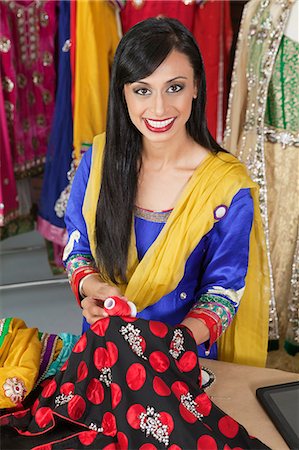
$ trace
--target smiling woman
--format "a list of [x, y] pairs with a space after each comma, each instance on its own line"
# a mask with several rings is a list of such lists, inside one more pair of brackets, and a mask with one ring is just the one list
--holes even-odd
[[[193, 99], [197, 98], [197, 85], [193, 68], [187, 56], [179, 51], [173, 50], [166, 58], [156, 70], [150, 76], [138, 81], [124, 86], [125, 99], [127, 104], [129, 115], [132, 122], [143, 135], [143, 139], [156, 142], [166, 142], [169, 146], [173, 145], [171, 139], [187, 138], [186, 124], [189, 119], [191, 112]], [[155, 136], [152, 133], [165, 133], [165, 135]]]
[[[174, 19], [152, 18], [138, 24], [125, 34], [117, 49], [112, 70], [106, 134], [96, 136], [92, 147], [84, 156], [76, 172], [65, 218], [70, 238], [63, 255], [72, 288], [84, 316], [83, 333], [68, 362], [54, 379], [47, 384], [31, 410], [4, 417], [3, 421], [22, 431], [26, 428], [31, 440], [36, 434], [43, 443], [52, 442], [52, 448], [81, 448], [127, 449], [190, 448], [266, 448], [263, 444], [249, 436], [239, 424], [216, 407], [202, 390], [198, 355], [246, 364], [264, 366], [267, 350], [268, 310], [268, 267], [259, 212], [257, 187], [248, 176], [244, 166], [215, 142], [207, 129], [205, 115], [205, 77], [200, 52], [190, 32]], [[111, 317], [103, 302], [110, 297], [134, 303], [138, 317]], [[59, 432], [55, 424], [63, 425]]]

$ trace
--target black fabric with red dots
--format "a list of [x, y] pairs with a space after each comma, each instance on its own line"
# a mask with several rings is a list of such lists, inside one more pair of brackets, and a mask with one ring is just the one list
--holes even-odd
[[172, 327], [159, 322], [133, 318], [110, 317], [97, 321], [77, 342], [69, 359], [55, 377], [45, 382], [42, 391], [29, 408], [2, 416], [0, 420], [2, 427], [2, 449], [33, 449], [43, 450], [60, 449], [151, 450], [159, 449], [178, 450], [217, 450], [264, 449], [269, 448], [249, 435], [243, 427], [213, 404], [200, 385], [200, 369], [197, 356], [197, 346], [189, 330], [182, 326]]

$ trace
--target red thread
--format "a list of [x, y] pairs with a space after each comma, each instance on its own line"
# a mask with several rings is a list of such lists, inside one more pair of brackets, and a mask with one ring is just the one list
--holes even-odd
[[111, 296], [113, 297], [108, 297], [104, 302], [104, 310], [111, 316], [130, 316], [135, 317], [137, 313], [137, 311], [136, 307], [133, 302], [123, 300], [120, 298], [116, 296]]

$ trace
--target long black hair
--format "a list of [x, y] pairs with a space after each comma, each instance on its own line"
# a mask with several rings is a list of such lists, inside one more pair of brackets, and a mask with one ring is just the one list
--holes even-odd
[[96, 256], [98, 268], [103, 279], [109, 279], [115, 283], [126, 281], [126, 272], [129, 247], [133, 223], [133, 213], [141, 155], [141, 134], [130, 120], [123, 92], [125, 84], [132, 83], [151, 75], [169, 54], [173, 50], [177, 50], [187, 56], [193, 68], [198, 90], [197, 98], [193, 100], [191, 115], [186, 125], [187, 131], [192, 138], [199, 144], [216, 153], [222, 149], [208, 131], [205, 114], [206, 98], [206, 82], [202, 57], [192, 34], [177, 20], [165, 17], [151, 18], [139, 23], [130, 29], [122, 38], [116, 51], [112, 68], [110, 84], [106, 132], [106, 140], [102, 173], [102, 181], [96, 216]]

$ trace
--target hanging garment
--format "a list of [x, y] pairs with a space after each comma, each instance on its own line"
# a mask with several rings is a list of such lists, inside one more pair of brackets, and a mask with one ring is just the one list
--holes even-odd
[[[29, 231], [34, 228], [35, 213], [32, 207], [35, 203], [35, 194], [38, 183], [37, 175], [43, 171], [48, 138], [53, 114], [56, 79], [54, 53], [56, 26], [56, 9], [57, 3], [53, 1], [4, 1], [0, 3], [0, 53], [1, 79], [3, 90], [3, 98], [6, 117], [7, 129], [3, 134], [8, 134], [9, 148], [5, 145], [1, 146], [1, 161], [5, 161], [6, 167], [5, 183], [11, 189], [3, 188], [1, 201], [5, 206], [14, 201], [15, 211], [12, 216], [6, 217], [5, 222], [1, 227], [1, 239], [20, 233]], [[18, 198], [16, 202], [15, 188]]]
[[211, 1], [209, 0], [197, 6], [197, 8], [192, 31], [202, 53], [206, 75], [207, 91], [207, 106], [206, 111], [208, 127], [213, 137], [220, 143], [222, 142], [227, 108], [228, 90], [228, 70], [230, 54], [232, 42], [232, 28], [230, 12], [230, 2], [225, 0], [219, 1]]
[[1, 417], [2, 443], [5, 449], [58, 449], [81, 448], [110, 450], [147, 449], [196, 449], [200, 450], [236, 448], [241, 449], [264, 449], [269, 448], [248, 434], [244, 428], [215, 405], [200, 386], [201, 374], [196, 351], [196, 344], [188, 329], [181, 326], [171, 327], [160, 322], [126, 317], [109, 317], [98, 321], [77, 342], [69, 359], [54, 378], [45, 383], [42, 391], [31, 407]]
[[270, 348], [277, 348], [280, 334], [284, 339], [288, 325], [287, 349], [292, 355], [299, 351], [298, 300], [298, 217], [298, 169], [299, 117], [299, 98], [298, 43], [284, 35], [294, 3], [288, 0], [280, 1], [272, 0], [264, 2], [252, 0], [245, 6], [243, 14], [235, 60], [224, 146], [246, 163], [254, 180], [260, 184], [260, 204], [265, 231], [271, 274], [271, 291], [269, 328]]
[[68, 197], [67, 190], [72, 169], [73, 133], [72, 108], [71, 97], [71, 84], [72, 82], [70, 60], [70, 48], [72, 44], [70, 40], [70, 0], [60, 2], [59, 9], [58, 42], [58, 56], [57, 89], [54, 116], [48, 145], [43, 183], [39, 206], [37, 225], [37, 229], [43, 237], [49, 241], [48, 246], [52, 248], [52, 253], [56, 251], [57, 257], [53, 256], [50, 261], [52, 267], [57, 266], [61, 266], [61, 260], [62, 250], [65, 244], [66, 238], [65, 226], [63, 218]]
[[1, 43], [1, 74], [13, 165], [16, 178], [27, 177], [38, 172], [43, 169], [53, 112], [56, 83], [56, 78], [54, 56], [54, 49], [56, 29], [56, 1], [29, 1], [6, 1], [0, 3], [1, 21], [0, 39]]
[[76, 22], [75, 50], [74, 111], [74, 135], [73, 139], [75, 166], [79, 163], [83, 152], [91, 145], [93, 137], [97, 134], [104, 131], [106, 126], [106, 115], [108, 98], [110, 71], [115, 51], [120, 38], [117, 20], [117, 9], [110, 1], [76, 1]]
[[0, 139], [1, 156], [0, 175], [1, 173], [0, 182], [0, 222], [1, 238], [3, 238], [3, 228], [13, 221], [18, 215], [18, 207], [17, 190], [13, 171], [12, 156], [10, 150], [10, 148], [8, 132], [6, 116], [4, 108], [4, 103], [2, 85], [0, 87], [0, 116], [1, 126]]

